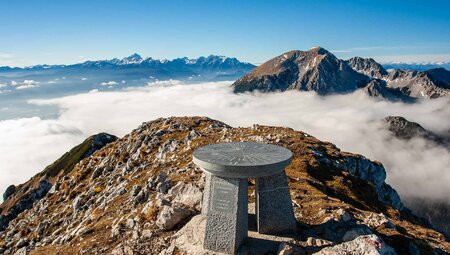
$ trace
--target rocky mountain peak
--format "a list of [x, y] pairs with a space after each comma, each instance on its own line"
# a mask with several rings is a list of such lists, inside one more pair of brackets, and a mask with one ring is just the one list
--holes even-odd
[[123, 62], [126, 63], [138, 63], [142, 61], [143, 59], [139, 54], [135, 53], [131, 55], [122, 59]]
[[343, 61], [337, 58], [333, 54], [322, 48], [313, 48], [308, 51], [290, 51], [272, 59], [254, 69], [254, 70], [237, 81], [232, 85], [235, 92], [240, 92], [257, 90], [264, 91], [280, 91], [291, 90], [314, 91], [322, 95], [336, 93], [350, 92], [366, 84], [369, 78], [355, 71], [351, 68]]
[[450, 95], [450, 72], [442, 68], [431, 70], [427, 72], [394, 69], [387, 72], [382, 65], [370, 58], [355, 57], [346, 61], [336, 58], [333, 54], [321, 47], [314, 47], [307, 51], [293, 50], [271, 59], [257, 67], [251, 72], [242, 77], [232, 85], [234, 92], [238, 93], [257, 90], [264, 92], [293, 90], [314, 91], [321, 95], [350, 93], [363, 88], [365, 93], [371, 96], [381, 97], [390, 100], [412, 101], [419, 98], [435, 98]]
[[[299, 226], [297, 237], [267, 240], [272, 244], [267, 252], [277, 253], [289, 248], [306, 254], [345, 254], [360, 248], [362, 253], [385, 254], [403, 254], [410, 249], [424, 253], [450, 252], [450, 245], [443, 235], [430, 228], [427, 223], [411, 214], [404, 206], [395, 190], [385, 183], [386, 172], [381, 163], [367, 159], [363, 156], [342, 151], [333, 144], [321, 141], [305, 133], [287, 128], [255, 125], [243, 128], [234, 128], [221, 122], [204, 117], [174, 117], [158, 119], [144, 123], [130, 133], [96, 151], [90, 156], [79, 161], [69, 173], [59, 176], [41, 185], [47, 192], [9, 222], [5, 230], [0, 233], [0, 247], [4, 253], [25, 252], [59, 254], [202, 254], [201, 235], [202, 218], [200, 212], [205, 179], [203, 172], [192, 163], [192, 153], [195, 149], [208, 144], [221, 142], [248, 141], [276, 144], [291, 150], [294, 155], [292, 163], [286, 170], [296, 217]], [[254, 207], [254, 193], [249, 191], [250, 216]], [[29, 182], [39, 183], [42, 175], [36, 175]], [[249, 181], [250, 191], [256, 187], [254, 181]], [[253, 235], [254, 231], [250, 230], [249, 235]], [[256, 240], [263, 237], [255, 236]]]
[[396, 137], [406, 139], [410, 139], [416, 136], [420, 135], [425, 135], [427, 132], [421, 125], [415, 122], [408, 121], [408, 120], [401, 116], [389, 116], [384, 119], [386, 123], [389, 130], [390, 131], [394, 133]]
[[410, 121], [405, 118], [401, 116], [389, 116], [384, 118], [384, 127], [392, 133], [395, 137], [400, 139], [409, 140], [415, 138], [421, 138], [426, 140], [430, 142], [434, 142], [447, 148], [450, 143], [450, 134], [444, 135], [437, 134], [428, 130], [423, 127], [418, 123]]
[[320, 46], [315, 46], [317, 47], [313, 47], [307, 51], [307, 52], [315, 54], [323, 55], [327, 54], [331, 54], [330, 52]]
[[355, 70], [370, 77], [381, 79], [386, 75], [388, 74], [388, 73], [381, 64], [377, 63], [374, 59], [370, 58], [353, 57], [348, 60], [347, 61], [348, 64]]

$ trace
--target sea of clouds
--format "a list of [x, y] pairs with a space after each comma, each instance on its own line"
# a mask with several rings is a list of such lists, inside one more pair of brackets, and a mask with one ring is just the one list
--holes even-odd
[[421, 101], [415, 104], [394, 103], [368, 97], [360, 92], [344, 95], [322, 97], [310, 92], [291, 91], [282, 93], [248, 93], [235, 95], [230, 87], [231, 82], [216, 82], [197, 84], [184, 84], [178, 81], [155, 82], [144, 88], [132, 88], [116, 92], [93, 92], [47, 100], [33, 100], [28, 103], [39, 105], [55, 105], [59, 107], [60, 113], [57, 119], [26, 118], [0, 121], [0, 192], [6, 189], [7, 185], [21, 183], [27, 180], [88, 136], [100, 132], [107, 132], [122, 137], [143, 122], [161, 117], [176, 116], [205, 116], [222, 121], [233, 126], [248, 126], [255, 124], [285, 126], [304, 131], [322, 140], [333, 142], [343, 150], [362, 154], [371, 159], [381, 161], [389, 174], [387, 180], [403, 197], [418, 197], [449, 202], [450, 186], [450, 149], [419, 139], [404, 141], [392, 138], [389, 132], [382, 128], [379, 120], [391, 115], [400, 115], [411, 121], [416, 121], [428, 129], [437, 133], [447, 133], [450, 129], [450, 103], [448, 98]]

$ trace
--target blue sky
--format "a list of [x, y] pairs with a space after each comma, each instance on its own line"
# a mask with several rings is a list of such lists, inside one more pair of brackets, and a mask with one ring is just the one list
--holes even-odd
[[0, 0], [0, 65], [20, 66], [46, 63], [50, 64], [79, 62], [89, 59], [101, 59], [125, 56], [135, 52], [156, 58], [194, 57], [212, 54], [231, 56], [254, 63], [259, 63], [291, 49], [308, 49], [319, 44], [344, 59], [353, 56], [373, 57], [381, 62], [392, 61], [450, 61], [450, 1], [298, 1], [276, 0], [233, 1], [168, 0], [154, 1], [78, 0], [74, 1], [58, 0], [49, 1]]

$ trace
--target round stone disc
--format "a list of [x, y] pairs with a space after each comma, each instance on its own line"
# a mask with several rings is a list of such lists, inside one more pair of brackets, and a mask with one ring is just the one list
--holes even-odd
[[276, 145], [251, 142], [233, 142], [231, 143], [225, 143], [213, 144], [202, 147], [194, 151], [193, 156], [193, 162], [203, 170], [210, 173], [221, 177], [238, 178], [255, 178], [273, 175], [282, 171], [292, 161], [292, 152], [285, 148]]

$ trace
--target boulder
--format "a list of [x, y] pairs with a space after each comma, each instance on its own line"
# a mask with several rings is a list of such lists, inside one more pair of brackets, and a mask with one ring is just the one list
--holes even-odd
[[169, 230], [173, 228], [176, 225], [185, 219], [190, 215], [190, 211], [184, 208], [167, 206], [167, 205], [163, 207], [163, 208], [159, 214], [156, 221], [156, 224], [160, 229], [165, 230]]
[[370, 235], [366, 235], [360, 236], [351, 241], [346, 242], [333, 246], [324, 248], [318, 252], [314, 253], [314, 255], [345, 255], [349, 254], [356, 255], [395, 255], [396, 253], [393, 248], [385, 244], [383, 240], [376, 235], [372, 234]]
[[111, 255], [133, 255], [134, 253], [131, 247], [128, 247], [130, 246], [120, 244], [116, 248], [115, 247], [111, 253]]
[[368, 216], [364, 218], [364, 224], [370, 227], [375, 229], [381, 226], [383, 226], [387, 228], [395, 228], [395, 225], [382, 213], [376, 214], [378, 213], [369, 213], [369, 215]]
[[22, 247], [22, 248], [18, 250], [13, 254], [16, 255], [25, 255], [27, 254], [27, 250], [26, 247]]
[[177, 184], [168, 191], [168, 196], [171, 200], [173, 204], [179, 204], [191, 209], [201, 210], [201, 203], [203, 194], [201, 190], [197, 187], [192, 184], [186, 184], [182, 182], [178, 182]]

